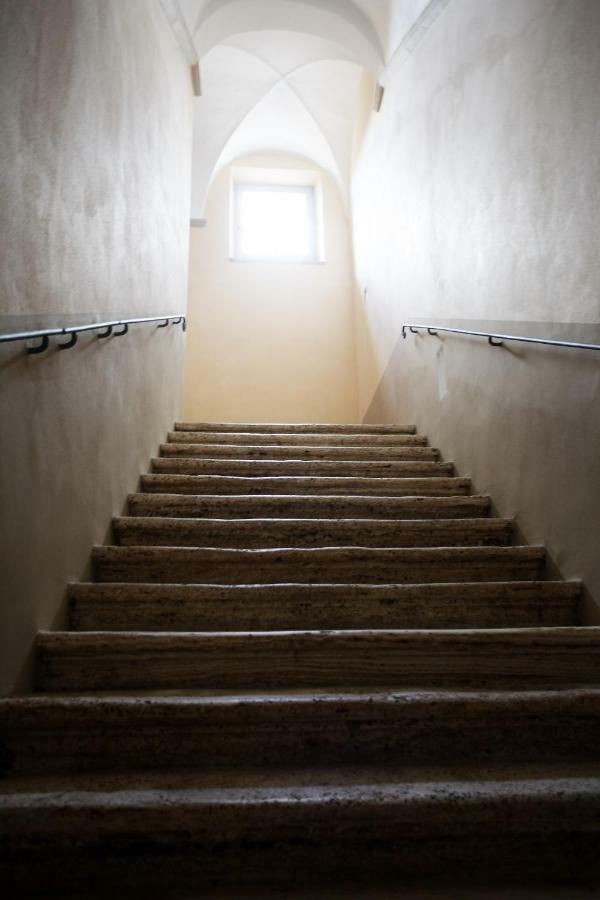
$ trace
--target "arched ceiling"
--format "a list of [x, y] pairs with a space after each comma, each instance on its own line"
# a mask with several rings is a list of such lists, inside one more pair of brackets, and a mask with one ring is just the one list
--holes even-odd
[[178, 0], [200, 62], [203, 95], [194, 100], [194, 130], [192, 218], [201, 217], [208, 187], [216, 170], [240, 156], [251, 153], [284, 153], [309, 159], [333, 175], [346, 199], [349, 189], [351, 146], [359, 78], [365, 68], [378, 78], [389, 55], [391, 30], [397, 31], [398, 21], [406, 32], [406, 22], [429, 0]]
[[293, 31], [339, 41], [353, 53], [357, 62], [377, 70], [383, 62], [383, 55], [380, 39], [371, 21], [358, 6], [348, 0], [207, 0], [201, 0], [197, 5], [197, 15], [192, 28], [192, 35], [200, 56], [232, 35], [265, 29]]

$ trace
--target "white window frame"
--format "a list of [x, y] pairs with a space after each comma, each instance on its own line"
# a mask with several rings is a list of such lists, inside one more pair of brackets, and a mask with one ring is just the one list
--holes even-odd
[[[235, 261], [246, 262], [301, 263], [319, 263], [323, 261], [319, 224], [319, 208], [316, 184], [282, 183], [257, 182], [250, 180], [240, 180], [234, 179], [232, 184], [231, 225], [231, 247], [230, 258]], [[248, 255], [242, 253], [240, 244], [241, 228], [240, 204], [242, 195], [247, 191], [259, 192], [263, 191], [271, 193], [281, 192], [290, 193], [302, 193], [308, 197], [309, 233], [310, 248], [308, 253], [302, 256], [283, 257]]]

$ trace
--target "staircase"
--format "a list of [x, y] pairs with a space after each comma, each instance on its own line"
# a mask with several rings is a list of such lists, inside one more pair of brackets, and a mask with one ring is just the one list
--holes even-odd
[[518, 544], [511, 520], [490, 517], [490, 497], [471, 494], [471, 486], [410, 426], [176, 424], [124, 516], [113, 520], [115, 545], [93, 548], [93, 583], [69, 585], [70, 631], [38, 634], [36, 694], [1, 701], [0, 878], [12, 897], [67, 891], [74, 897], [108, 896], [213, 897], [227, 887], [235, 898], [283, 896], [277, 889], [314, 890], [313, 897], [370, 896], [365, 885], [520, 881], [558, 884], [597, 880], [600, 845], [600, 629], [578, 626], [579, 584], [544, 579], [544, 548]]

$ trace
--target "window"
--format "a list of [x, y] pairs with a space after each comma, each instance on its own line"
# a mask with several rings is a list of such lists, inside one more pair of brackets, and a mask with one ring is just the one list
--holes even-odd
[[234, 182], [233, 209], [233, 258], [239, 260], [294, 262], [319, 262], [316, 214], [315, 185], [266, 184]]

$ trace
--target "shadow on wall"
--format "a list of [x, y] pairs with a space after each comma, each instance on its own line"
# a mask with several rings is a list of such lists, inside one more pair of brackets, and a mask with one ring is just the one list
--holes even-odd
[[[457, 467], [458, 474], [472, 477], [475, 491], [490, 494], [499, 515], [516, 517], [518, 527], [527, 543], [545, 543], [551, 561], [565, 578], [585, 578], [583, 617], [589, 623], [600, 623], [600, 418], [597, 411], [600, 394], [600, 360], [595, 352], [516, 344], [491, 349], [484, 339], [454, 336], [409, 335], [405, 340], [400, 337], [364, 417], [365, 422], [413, 422]], [[504, 322], [504, 333], [524, 333], [524, 323]], [[489, 331], [490, 322], [473, 322], [469, 327]], [[600, 326], [591, 337], [589, 324], [585, 329], [590, 341], [599, 339]]]
[[126, 337], [98, 341], [94, 335], [81, 335], [76, 347], [63, 353], [53, 347], [40, 356], [27, 356], [21, 344], [4, 344], [0, 350], [0, 404], [2, 408], [2, 450], [0, 538], [2, 549], [2, 603], [0, 607], [0, 631], [3, 642], [0, 671], [0, 690], [2, 694], [31, 687], [33, 646], [37, 630], [63, 627], [66, 621], [65, 589], [68, 581], [89, 578], [89, 561], [93, 543], [113, 542], [110, 533], [111, 516], [124, 513], [127, 493], [135, 489], [141, 472], [147, 471], [149, 458], [177, 416], [184, 340], [181, 330], [150, 327], [131, 331]]

